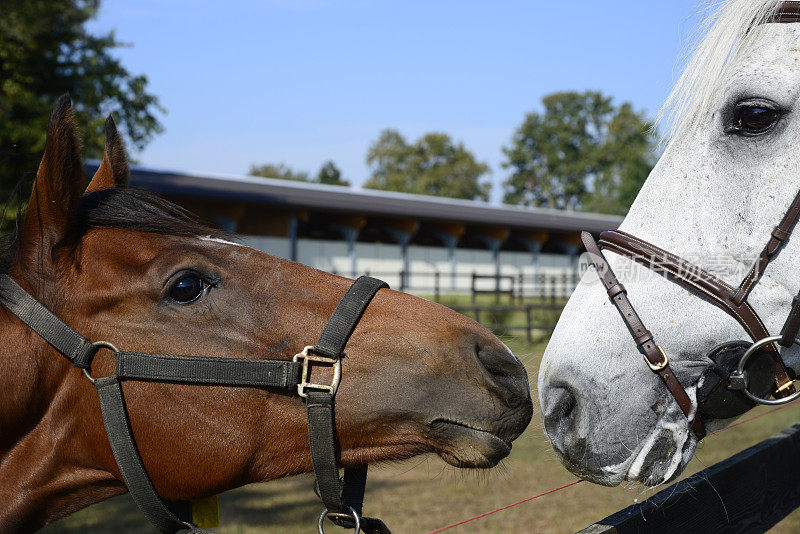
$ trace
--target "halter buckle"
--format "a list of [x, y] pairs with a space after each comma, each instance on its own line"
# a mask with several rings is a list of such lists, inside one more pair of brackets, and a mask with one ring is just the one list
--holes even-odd
[[660, 362], [655, 364], [648, 359], [646, 353], [644, 356], [645, 361], [652, 371], [656, 372], [660, 371], [664, 369], [669, 365], [669, 361], [668, 357], [660, 345], [656, 345], [661, 354], [664, 359]]
[[[330, 392], [331, 396], [335, 395], [339, 386], [341, 378], [341, 360], [313, 354], [313, 346], [306, 346], [302, 351], [293, 357], [293, 362], [298, 362], [302, 363], [302, 368], [300, 382], [297, 386], [298, 395], [307, 399], [307, 389], [321, 390]], [[330, 385], [309, 382], [311, 369], [313, 364], [329, 365], [333, 367], [333, 377]]]

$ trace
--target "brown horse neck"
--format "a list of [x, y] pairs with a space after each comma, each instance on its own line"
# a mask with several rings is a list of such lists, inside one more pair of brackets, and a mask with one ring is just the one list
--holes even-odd
[[125, 492], [124, 487], [107, 471], [92, 465], [92, 447], [86, 447], [77, 409], [81, 403], [68, 398], [64, 384], [77, 378], [68, 362], [11, 313], [0, 306], [0, 392], [0, 528], [0, 532], [7, 533], [32, 531], [91, 504]]

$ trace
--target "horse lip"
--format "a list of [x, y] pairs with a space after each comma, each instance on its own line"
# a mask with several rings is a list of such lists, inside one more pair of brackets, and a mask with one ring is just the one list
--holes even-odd
[[[473, 467], [486, 468], [494, 466], [511, 452], [512, 446], [510, 441], [501, 437], [494, 431], [474, 426], [464, 422], [447, 418], [437, 418], [430, 422], [431, 428], [438, 437], [446, 439], [447, 443], [436, 447], [436, 452], [448, 463], [457, 467]], [[466, 446], [458, 441], [465, 438], [472, 442]]]

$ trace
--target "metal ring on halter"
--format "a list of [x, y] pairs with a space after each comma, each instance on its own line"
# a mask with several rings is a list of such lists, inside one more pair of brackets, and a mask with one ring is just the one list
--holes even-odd
[[[353, 518], [354, 522], [354, 534], [359, 534], [361, 531], [361, 522], [360, 518], [358, 514], [354, 508], [348, 506], [349, 512], [349, 516]], [[330, 510], [324, 509], [319, 518], [318, 525], [318, 534], [325, 534], [324, 529], [324, 521], [327, 516], [334, 513], [328, 511]], [[336, 515], [344, 515], [342, 514], [334, 514]]]
[[[800, 391], [789, 396], [779, 399], [763, 399], [752, 394], [747, 388], [747, 382], [744, 370], [746, 364], [748, 360], [757, 350], [765, 345], [780, 340], [782, 336], [771, 336], [760, 340], [752, 344], [742, 356], [735, 371], [730, 375], [731, 389], [741, 390], [748, 398], [757, 403], [768, 405], [779, 405], [788, 403], [800, 397]], [[795, 344], [800, 345], [800, 338], [795, 338], [793, 342]]]
[[[92, 361], [97, 351], [101, 348], [106, 348], [114, 352], [116, 355], [119, 351], [114, 345], [109, 342], [103, 341], [92, 342], [92, 345], [95, 349], [92, 355]], [[96, 384], [96, 379], [91, 375], [90, 371], [91, 367], [87, 368], [83, 368], [82, 371], [84, 375], [92, 384]]]

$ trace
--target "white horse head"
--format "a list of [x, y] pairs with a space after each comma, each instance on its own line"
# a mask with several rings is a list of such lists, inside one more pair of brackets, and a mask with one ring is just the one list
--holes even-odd
[[[714, 14], [708, 30], [665, 106], [676, 114], [670, 142], [620, 228], [699, 265], [735, 287], [742, 280], [800, 187], [800, 23], [770, 23], [781, 3], [777, 0], [729, 0]], [[645, 364], [616, 309], [611, 304], [594, 271], [590, 269], [567, 304], [546, 351], [539, 374], [539, 394], [545, 431], [563, 463], [580, 477], [606, 485], [616, 485], [626, 479], [656, 486], [677, 476], [686, 467], [698, 443], [676, 401], [656, 374]], [[741, 326], [722, 310], [624, 257], [607, 253], [608, 260], [627, 290], [629, 298], [648, 328], [670, 357], [672, 369], [696, 405], [695, 392], [703, 371], [709, 367], [708, 351], [722, 342], [748, 338]], [[748, 299], [772, 334], [778, 333], [800, 284], [800, 232], [796, 232], [769, 266]], [[796, 350], [782, 354], [792, 368], [800, 369]], [[730, 424], [731, 419], [705, 421], [710, 431]]]

